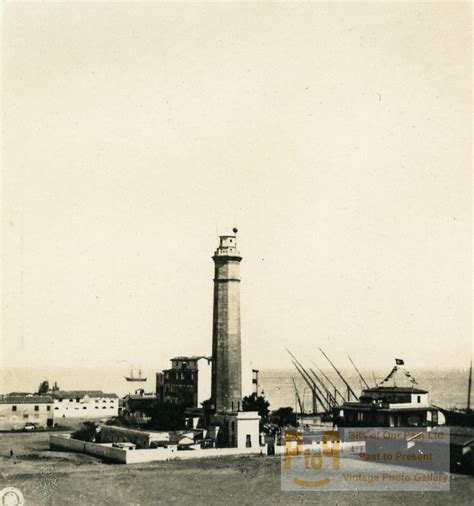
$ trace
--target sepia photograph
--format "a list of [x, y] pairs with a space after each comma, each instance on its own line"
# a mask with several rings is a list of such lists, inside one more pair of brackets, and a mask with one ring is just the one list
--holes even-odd
[[0, 506], [291, 505], [471, 505], [474, 497], [474, 398], [472, 394], [473, 321], [472, 172], [473, 6], [471, 1], [161, 1], [3, 0], [1, 7], [1, 133]]

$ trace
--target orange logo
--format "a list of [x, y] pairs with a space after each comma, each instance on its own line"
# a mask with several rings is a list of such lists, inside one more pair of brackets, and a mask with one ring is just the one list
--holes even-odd
[[[285, 430], [285, 450], [283, 462], [283, 470], [292, 470], [292, 462], [295, 457], [303, 456], [304, 466], [305, 469], [313, 469], [316, 473], [322, 469], [325, 457], [330, 458], [332, 462], [332, 470], [340, 470], [340, 439], [339, 432], [335, 431], [326, 431], [321, 438], [321, 449], [316, 450], [305, 448], [302, 434], [296, 430]], [[304, 480], [297, 477], [292, 479], [294, 484], [303, 487], [318, 487], [326, 485], [330, 482], [330, 478], [326, 478], [318, 480]]]

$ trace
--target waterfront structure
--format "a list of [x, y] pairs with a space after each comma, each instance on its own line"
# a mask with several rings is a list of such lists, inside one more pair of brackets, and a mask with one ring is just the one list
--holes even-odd
[[0, 430], [21, 430], [28, 426], [32, 428], [45, 428], [54, 426], [54, 419], [53, 400], [51, 396], [41, 395], [6, 395], [0, 397]]
[[213, 420], [216, 445], [221, 446], [243, 448], [259, 447], [259, 428], [260, 418], [257, 412], [242, 412], [241, 333], [240, 304], [240, 263], [242, 258], [238, 250], [236, 236], [237, 228], [233, 228], [234, 235], [219, 236], [219, 245], [213, 256], [214, 266], [214, 286], [213, 309], [211, 409], [214, 413]]
[[334, 423], [340, 427], [419, 427], [440, 425], [444, 423], [444, 418], [439, 409], [429, 403], [428, 391], [418, 388], [416, 381], [405, 368], [396, 365], [385, 379], [377, 387], [364, 389], [357, 402], [345, 402], [340, 406], [334, 408]]
[[49, 393], [54, 400], [54, 408], [55, 418], [108, 418], [118, 416], [119, 403], [117, 394], [111, 393], [105, 393], [101, 391], [64, 391], [60, 390]]
[[240, 287], [240, 263], [242, 259], [238, 250], [236, 236], [237, 229], [234, 229], [234, 235], [220, 236], [220, 243], [214, 254], [213, 258], [215, 267], [214, 272], [213, 327], [211, 405], [216, 412], [240, 411], [242, 398], [241, 357]]

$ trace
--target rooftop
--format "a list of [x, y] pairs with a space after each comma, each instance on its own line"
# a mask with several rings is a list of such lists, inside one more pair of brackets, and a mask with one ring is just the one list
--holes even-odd
[[36, 404], [53, 403], [53, 398], [50, 396], [28, 395], [14, 396], [16, 395], [6, 395], [0, 397], [0, 404]]
[[[395, 365], [388, 375], [377, 385], [377, 388], [383, 387], [384, 389], [388, 387], [391, 388], [403, 388], [408, 389], [412, 391], [417, 383], [415, 379], [407, 369], [398, 365]], [[427, 393], [425, 390], [421, 393]]]
[[157, 399], [155, 394], [148, 394], [144, 395], [136, 394], [128, 394], [123, 398], [125, 399], [136, 400], [155, 401]]
[[363, 390], [363, 393], [407, 393], [420, 394], [424, 394], [428, 393], [428, 391], [421, 389], [413, 387], [415, 386], [410, 387], [406, 386], [405, 387], [401, 386], [385, 386], [381, 384], [379, 386], [366, 389]]
[[196, 361], [204, 357], [196, 356], [180, 356], [172, 358], [171, 357], [171, 361]]
[[96, 391], [92, 390], [90, 391], [86, 390], [68, 391], [63, 391], [55, 391], [50, 393], [51, 396], [56, 399], [76, 398], [83, 398], [86, 396], [93, 398], [118, 398], [117, 394], [113, 393], [105, 393], [101, 391]]

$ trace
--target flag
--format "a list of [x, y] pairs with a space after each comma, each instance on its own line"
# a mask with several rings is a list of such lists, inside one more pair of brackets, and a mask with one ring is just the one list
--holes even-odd
[[401, 359], [396, 358], [395, 361], [396, 361], [396, 365], [404, 365], [404, 361]]

